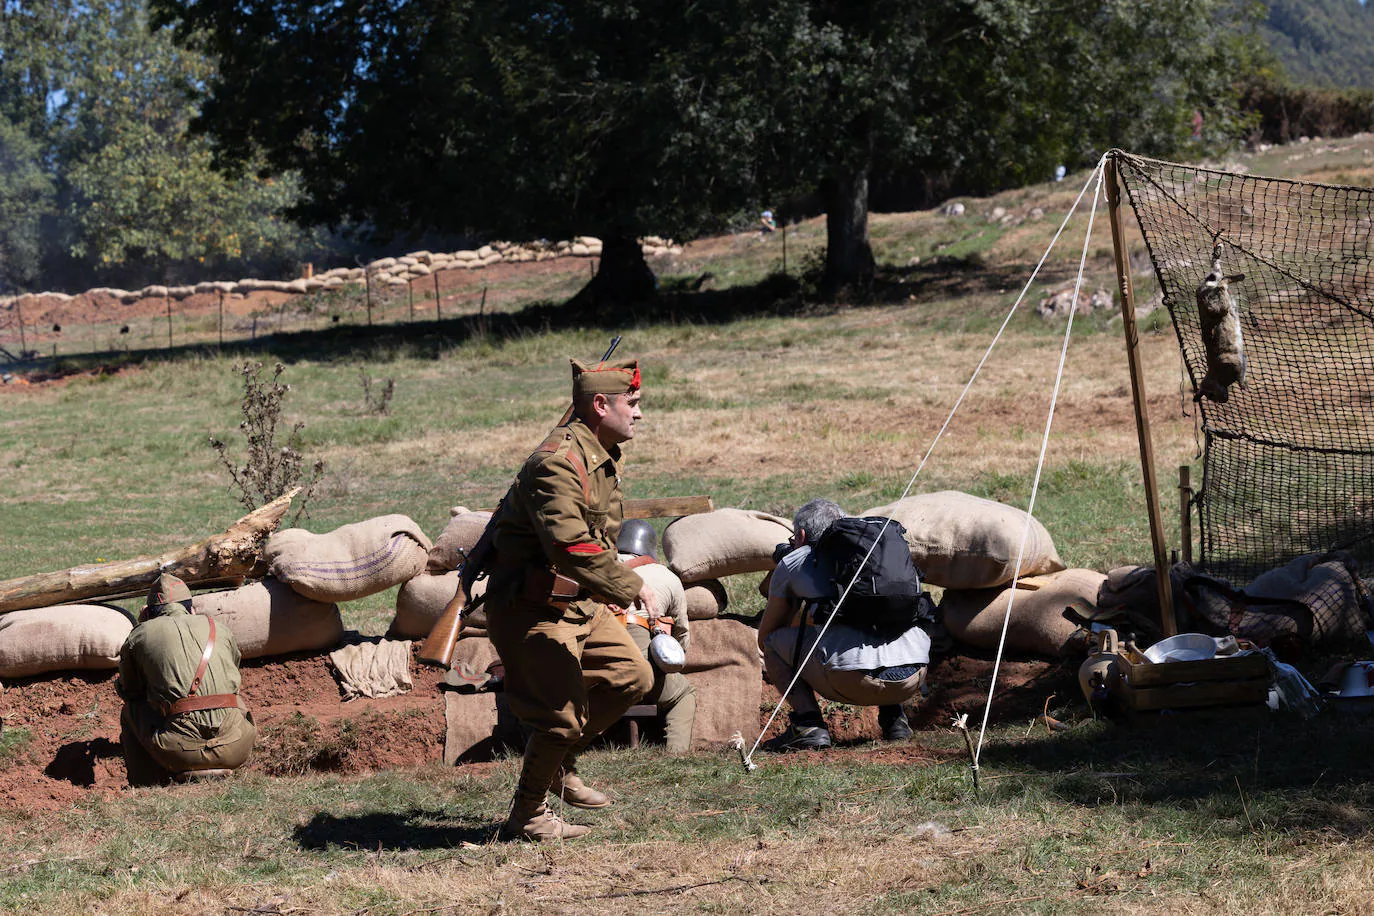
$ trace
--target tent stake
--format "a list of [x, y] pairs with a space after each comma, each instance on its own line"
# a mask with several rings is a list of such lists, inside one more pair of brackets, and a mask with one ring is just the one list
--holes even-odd
[[1135, 304], [1121, 213], [1116, 153], [1108, 154], [1105, 169], [1105, 178], [1115, 261], [1120, 294], [1125, 342], [1131, 381], [1134, 412], [1136, 423], [1154, 556], [1162, 630], [1166, 637], [1177, 633], [1168, 559], [1147, 408], [1144, 374], [1139, 352], [1139, 337], [1135, 314]]

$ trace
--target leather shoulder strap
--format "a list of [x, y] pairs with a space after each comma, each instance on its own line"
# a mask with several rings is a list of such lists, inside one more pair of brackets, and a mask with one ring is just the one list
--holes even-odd
[[643, 555], [632, 558], [624, 564], [631, 569], [636, 569], [640, 567], [653, 564], [657, 562], [653, 557]]
[[573, 451], [570, 450], [568, 454], [568, 460], [578, 475], [584, 497], [584, 504], [589, 506], [591, 501], [589, 476], [585, 465], [581, 458]]
[[203, 653], [189, 689], [187, 696], [192, 697], [196, 696], [203, 678], [207, 670], [216, 642], [216, 626], [214, 618], [207, 616], [205, 619], [209, 622], [209, 635]]

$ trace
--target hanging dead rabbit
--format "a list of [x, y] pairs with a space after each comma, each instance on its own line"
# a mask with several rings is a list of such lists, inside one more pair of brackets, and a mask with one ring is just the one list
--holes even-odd
[[1233, 383], [1245, 387], [1246, 365], [1239, 311], [1229, 291], [1229, 284], [1243, 280], [1244, 274], [1224, 275], [1221, 261], [1223, 246], [1218, 242], [1213, 251], [1212, 269], [1199, 286], [1196, 293], [1202, 339], [1206, 354], [1207, 371], [1197, 390], [1195, 401], [1205, 397], [1218, 403], [1226, 403], [1229, 399], [1229, 388]]

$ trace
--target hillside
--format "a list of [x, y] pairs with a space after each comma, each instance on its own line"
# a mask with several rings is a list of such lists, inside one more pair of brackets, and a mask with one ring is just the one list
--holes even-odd
[[1374, 89], [1374, 7], [1355, 0], [1270, 0], [1268, 20], [1260, 27], [1260, 32], [1292, 81], [1297, 84], [1340, 88], [1351, 87]]

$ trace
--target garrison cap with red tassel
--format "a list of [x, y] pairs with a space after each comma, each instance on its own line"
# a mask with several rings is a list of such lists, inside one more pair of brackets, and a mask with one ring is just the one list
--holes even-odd
[[641, 386], [641, 376], [637, 360], [633, 359], [616, 362], [604, 363], [589, 366], [576, 359], [570, 359], [571, 366], [574, 398], [596, 394], [613, 395], [624, 394], [638, 390]]

